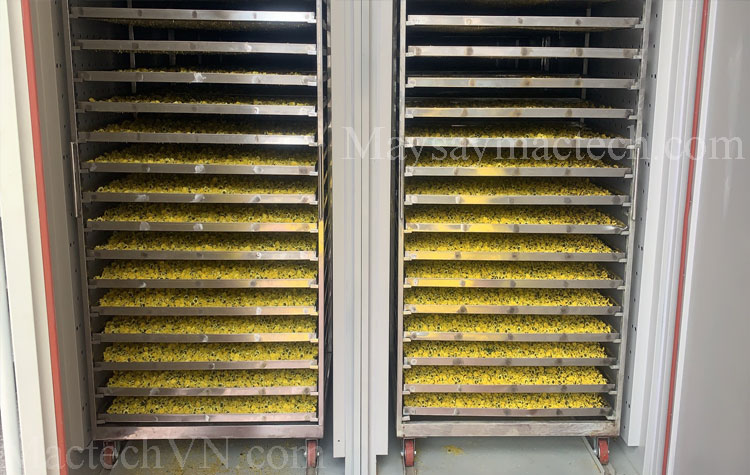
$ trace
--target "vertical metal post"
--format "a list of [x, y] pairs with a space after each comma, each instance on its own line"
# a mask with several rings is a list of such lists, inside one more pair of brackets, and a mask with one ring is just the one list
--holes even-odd
[[635, 232], [638, 190], [639, 163], [643, 152], [643, 122], [646, 90], [643, 86], [643, 80], [646, 74], [648, 63], [649, 39], [649, 27], [651, 14], [652, 0], [645, 0], [642, 15], [643, 27], [640, 66], [638, 77], [639, 86], [636, 125], [632, 134], [635, 142], [635, 149], [631, 151], [633, 175], [630, 192], [631, 206], [629, 210], [628, 221], [629, 234], [627, 238], [627, 261], [625, 265], [625, 289], [623, 293], [621, 328], [620, 327], [621, 338], [620, 349], [618, 357], [620, 368], [617, 373], [617, 392], [615, 406], [615, 421], [619, 431], [622, 419], [622, 410], [625, 372], [622, 367], [625, 362], [628, 349], [628, 329], [631, 305], [631, 296], [633, 277], [633, 256], [635, 245]]
[[327, 303], [325, 296], [327, 289], [326, 261], [327, 257], [326, 249], [327, 241], [325, 237], [327, 230], [325, 219], [325, 209], [328, 198], [325, 186], [327, 173], [326, 169], [324, 125], [326, 116], [325, 111], [326, 106], [325, 101], [324, 89], [327, 82], [323, 68], [323, 57], [326, 53], [324, 42], [323, 0], [316, 0], [316, 8], [315, 12], [316, 28], [317, 122], [316, 145], [318, 153], [317, 177], [318, 183], [317, 191], [318, 213], [318, 341], [318, 425], [323, 427], [325, 418], [325, 398], [326, 386], [325, 382], [326, 366], [325, 344], [327, 335], [325, 326], [327, 321], [326, 314]]
[[398, 238], [396, 283], [397, 287], [396, 311], [397, 315], [396, 334], [397, 345], [396, 360], [396, 422], [397, 436], [403, 436], [403, 398], [402, 400], [404, 354], [403, 341], [404, 311], [404, 241], [405, 219], [404, 199], [405, 171], [405, 112], [406, 56], [406, 0], [400, 0], [399, 19], [399, 69], [398, 92], [399, 96], [398, 121], [398, 158], [399, 162], [398, 191], [398, 229], [397, 234]]

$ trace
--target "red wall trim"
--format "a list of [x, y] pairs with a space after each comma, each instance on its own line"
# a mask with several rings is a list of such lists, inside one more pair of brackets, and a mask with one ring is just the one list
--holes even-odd
[[670, 384], [667, 413], [664, 449], [662, 464], [662, 475], [668, 475], [668, 469], [674, 410], [674, 402], [676, 387], [676, 378], [683, 308], [683, 301], [685, 297], [685, 275], [691, 211], [692, 207], [698, 130], [699, 126], [703, 84], [710, 0], [704, 0], [703, 4], [698, 61], [691, 137], [687, 187], [684, 210], [679, 273], [672, 353], [670, 373]]
[[58, 457], [60, 464], [60, 475], [67, 475], [68, 471], [67, 465], [63, 407], [62, 400], [56, 317], [54, 303], [54, 291], [51, 268], [51, 259], [47, 213], [41, 134], [39, 112], [31, 14], [29, 0], [22, 0], [21, 5], [28, 87], [37, 194], [39, 213], [40, 230], [47, 317], [55, 414]]

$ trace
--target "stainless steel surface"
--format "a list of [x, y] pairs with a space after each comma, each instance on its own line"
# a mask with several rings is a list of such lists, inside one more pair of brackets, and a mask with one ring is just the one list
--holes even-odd
[[90, 220], [87, 224], [86, 231], [145, 231], [206, 232], [317, 232], [317, 224], [312, 223], [190, 223], [154, 222], [124, 222], [98, 221]]
[[257, 370], [266, 369], [270, 370], [275, 369], [317, 369], [317, 360], [276, 360], [272, 361], [235, 361], [213, 362], [100, 362], [95, 362], [94, 371], [157, 371], [180, 370]]
[[545, 47], [459, 46], [435, 46], [420, 45], [408, 47], [407, 56], [426, 57], [476, 57], [499, 58], [587, 58], [610, 59], [640, 59], [640, 50], [629, 48], [599, 48]]
[[89, 284], [90, 288], [136, 288], [140, 289], [147, 288], [220, 288], [317, 288], [317, 279], [207, 279], [203, 280], [193, 279], [90, 279]]
[[638, 24], [639, 19], [630, 17], [582, 17], [567, 16], [563, 17], [549, 16], [489, 16], [477, 15], [473, 16], [459, 15], [408, 15], [406, 27], [420, 26], [431, 27], [462, 27], [466, 29], [479, 29], [491, 27], [516, 29], [573, 30], [577, 31], [588, 30], [599, 31], [613, 29], [632, 28]]
[[171, 133], [120, 132], [82, 132], [78, 133], [79, 142], [99, 142], [110, 143], [114, 142], [131, 143], [145, 143], [218, 144], [297, 145], [305, 145], [316, 146], [316, 140], [313, 135], [263, 135], [241, 134], [220, 134], [198, 133], [189, 134]]
[[206, 414], [200, 415], [166, 414], [99, 414], [98, 417], [102, 422], [121, 423], [241, 423], [264, 422], [316, 421], [316, 413], [299, 413], [277, 414], [269, 413], [267, 414]]
[[[577, 365], [606, 367], [608, 385], [588, 388], [593, 392], [606, 392], [609, 408], [512, 412], [495, 409], [404, 407], [401, 391], [396, 394], [396, 431], [399, 437], [533, 435], [615, 435], [619, 432], [631, 277], [636, 183], [641, 142], [644, 95], [640, 80], [645, 70], [651, 0], [607, 4], [593, 8], [585, 2], [556, 2], [554, 11], [546, 11], [546, 4], [524, 3], [522, 12], [483, 1], [461, 4], [437, 1], [400, 0], [398, 78], [398, 133], [406, 148], [414, 148], [418, 158], [425, 147], [536, 149], [607, 150], [609, 158], [603, 167], [503, 166], [499, 163], [463, 166], [459, 160], [439, 166], [415, 166], [402, 147], [398, 150], [400, 174], [397, 193], [398, 222], [396, 383], [406, 395], [412, 386], [403, 383], [403, 371], [413, 365], [442, 366], [465, 365]], [[576, 262], [609, 262], [618, 277], [611, 280], [509, 280], [455, 277], [433, 278], [404, 277], [406, 260]], [[407, 179], [414, 177], [510, 177], [573, 177], [602, 178], [607, 188], [623, 191], [606, 196], [539, 196], [493, 196], [460, 194], [420, 195], [405, 193]], [[404, 332], [404, 314], [489, 315], [601, 315], [611, 327], [610, 333], [514, 334], [471, 332]], [[525, 223], [507, 224], [424, 222], [409, 215], [421, 205], [457, 207], [454, 205], [607, 206], [607, 214], [616, 216], [620, 225], [557, 225]], [[416, 243], [405, 251], [405, 235], [412, 233], [514, 233], [599, 235], [615, 252], [519, 252], [497, 253], [460, 248], [432, 251], [420, 249]], [[482, 288], [603, 288], [613, 305], [597, 307], [560, 306], [446, 305], [409, 303], [409, 287]], [[435, 342], [476, 341], [562, 342], [585, 341], [606, 343], [608, 357], [595, 359], [405, 358], [405, 346], [414, 340]], [[427, 385], [423, 389], [432, 392], [513, 392], [534, 391], [534, 387]], [[541, 107], [518, 107], [517, 102], [505, 107], [501, 100], [532, 96], [532, 90], [546, 89], [545, 97], [572, 101], [568, 104], [533, 104]], [[595, 133], [557, 133], [554, 127], [533, 131], [548, 118], [581, 125]], [[596, 104], [606, 104], [606, 108], [578, 107], [573, 98]], [[552, 422], [544, 419], [565, 414], [581, 420]], [[565, 391], [560, 385], [537, 390]], [[471, 422], [459, 420], [465, 415], [474, 418]]]
[[404, 358], [404, 366], [490, 366], [516, 367], [537, 366], [610, 366], [615, 364], [617, 360], [613, 357], [605, 358], [479, 358], [457, 357], [407, 357]]
[[421, 223], [407, 222], [405, 226], [406, 232], [451, 232], [474, 233], [524, 233], [567, 234], [621, 234], [627, 229], [623, 227], [610, 225], [566, 225], [562, 224], [558, 225], [552, 224], [484, 224], [462, 223]]
[[439, 76], [417, 76], [409, 75], [405, 88], [441, 88], [446, 87], [459, 88], [577, 88], [596, 89], [600, 88], [615, 89], [632, 89], [638, 86], [638, 81], [630, 79], [574, 77], [544, 77], [522, 76], [457, 76], [453, 75]]
[[613, 315], [621, 311], [621, 308], [617, 306], [604, 306], [600, 307], [584, 306], [520, 306], [486, 305], [445, 305], [411, 304], [406, 303], [403, 308], [403, 312], [418, 313], [470, 314], [523, 314], [546, 315]]
[[99, 163], [91, 161], [81, 164], [82, 168], [91, 172], [114, 173], [194, 174], [216, 174], [239, 175], [265, 175], [318, 176], [314, 166], [255, 165], [229, 165], [197, 164], [133, 163]]
[[125, 101], [111, 102], [104, 101], [88, 102], [80, 101], [77, 106], [77, 110], [83, 112], [135, 113], [168, 113], [193, 114], [197, 113], [214, 114], [255, 115], [288, 116], [296, 116], [315, 117], [317, 114], [315, 106], [303, 106], [252, 104], [211, 104], [129, 102]]
[[513, 176], [522, 177], [601, 177], [621, 178], [631, 173], [630, 168], [623, 167], [579, 168], [553, 167], [546, 168], [542, 167], [462, 167], [458, 166], [454, 167], [440, 166], [435, 167], [423, 166], [406, 166], [405, 171], [405, 176], [452, 176], [475, 177], [509, 177]]
[[582, 107], [530, 107], [526, 108], [520, 107], [489, 107], [460, 107], [460, 101], [456, 101], [456, 107], [446, 107], [410, 106], [405, 110], [406, 118], [426, 117], [439, 118], [574, 118], [605, 119], [609, 118], [618, 119], [629, 119], [632, 115], [633, 111], [629, 109]]
[[404, 281], [404, 287], [436, 287], [459, 288], [552, 288], [588, 289], [617, 288], [623, 284], [623, 281], [618, 279], [606, 280], [599, 280], [569, 279], [565, 280], [545, 279], [499, 279], [441, 278], [407, 277]]
[[424, 146], [425, 147], [472, 147], [481, 148], [485, 147], [498, 148], [531, 148], [598, 149], [623, 149], [632, 147], [632, 140], [625, 138], [616, 138], [606, 139], [596, 138], [592, 139], [580, 138], [558, 138], [552, 139], [500, 137], [492, 138], [456, 137], [419, 137], [406, 135], [404, 139], [404, 145], [409, 148]]
[[587, 205], [622, 205], [630, 198], [624, 195], [596, 196], [555, 196], [533, 195], [498, 196], [474, 195], [438, 195], [416, 194], [405, 194], [405, 205], [420, 204], [436, 204], [449, 205], [453, 204], [466, 205]]
[[500, 342], [504, 341], [527, 342], [614, 342], [619, 340], [619, 333], [503, 333], [481, 332], [445, 332], [423, 331], [404, 331], [403, 336], [403, 342], [412, 341], [487, 341]]
[[96, 333], [92, 336], [93, 342], [128, 342], [151, 343], [169, 343], [173, 342], [184, 343], [242, 343], [265, 342], [317, 342], [317, 335], [313, 333], [257, 333], [235, 334], [176, 334], [154, 333]]
[[272, 395], [317, 395], [317, 387], [313, 386], [279, 386], [277, 387], [249, 387], [233, 388], [229, 387], [213, 388], [135, 388], [113, 387], [102, 387], [97, 389], [97, 394], [103, 396], [128, 396], [132, 397], [155, 396], [245, 396]]
[[75, 41], [73, 48], [84, 50], [144, 53], [157, 53], [168, 52], [192, 54], [205, 53], [245, 54], [249, 53], [262, 54], [316, 55], [316, 44], [272, 43], [231, 42], [219, 41], [196, 41], [120, 40], [80, 39]]
[[308, 74], [275, 73], [224, 73], [195, 71], [195, 72], [154, 71], [80, 71], [77, 77], [79, 81], [100, 82], [156, 83], [179, 83], [234, 84], [281, 85], [318, 87], [317, 76]]
[[404, 260], [441, 260], [472, 261], [545, 261], [568, 262], [619, 262], [625, 258], [625, 254], [620, 252], [612, 253], [554, 253], [532, 252], [499, 252], [477, 251], [406, 251], [404, 255]]
[[172, 193], [126, 193], [104, 192], [83, 192], [83, 202], [107, 202], [111, 203], [124, 202], [142, 203], [146, 202], [161, 203], [219, 203], [252, 204], [301, 204], [318, 205], [316, 194], [232, 194]]
[[315, 23], [315, 16], [314, 12], [294, 11], [259, 11], [237, 10], [205, 10], [183, 9], [137, 8], [76, 7], [71, 9], [71, 18], [108, 19], [133, 20], [201, 21], [261, 22], [306, 23]]
[[87, 250], [87, 257], [101, 259], [132, 259], [155, 260], [248, 260], [252, 261], [259, 260], [303, 260], [316, 261], [318, 257], [316, 251], [151, 251], [129, 250], [95, 250]]
[[250, 424], [194, 425], [189, 424], [171, 425], [122, 425], [102, 426], [98, 432], [100, 438], [104, 440], [135, 440], [196, 439], [200, 438], [211, 439], [259, 439], [276, 438], [319, 439], [323, 438], [323, 427], [319, 420], [318, 423], [294, 424]]
[[315, 306], [282, 306], [274, 307], [270, 306], [260, 307], [138, 307], [134, 306], [130, 307], [115, 307], [91, 306], [91, 313], [99, 315], [161, 315], [184, 316], [225, 316], [232, 315], [239, 316], [272, 315], [319, 315]]
[[486, 421], [412, 421], [401, 425], [400, 437], [500, 437], [547, 436], [568, 437], [583, 436], [592, 437], [596, 436], [607, 437], [617, 436], [620, 427], [613, 421], [606, 420], [598, 421], [561, 421], [552, 421], [540, 420], [519, 422], [515, 421]]
[[404, 394], [419, 393], [607, 393], [615, 389], [615, 384], [591, 385], [507, 385], [469, 384], [404, 384]]
[[[73, 152], [81, 158], [74, 163], [75, 195], [82, 208], [78, 228], [86, 351], [90, 405], [86, 408], [94, 440], [201, 437], [282, 437], [321, 438], [327, 371], [325, 366], [327, 317], [325, 297], [329, 292], [325, 261], [331, 257], [326, 238], [329, 178], [325, 131], [329, 121], [327, 54], [328, 4], [322, 0], [286, 3], [282, 11], [251, 11], [233, 1], [226, 10], [131, 8], [130, 0], [121, 8], [89, 7], [90, 2], [67, 0], [61, 2], [68, 76], [70, 128]], [[187, 280], [145, 279], [98, 279], [103, 259], [264, 261], [316, 261], [318, 279], [213, 279]], [[208, 307], [101, 307], [95, 303], [108, 288], [258, 288], [313, 288], [318, 302], [310, 306]], [[319, 358], [302, 361], [264, 361], [103, 363], [102, 351], [111, 344], [127, 343], [212, 343], [307, 342], [316, 347]], [[126, 143], [149, 144], [230, 144], [266, 147], [315, 147], [316, 165], [217, 165], [209, 163], [102, 163], [93, 159]], [[315, 233], [316, 249], [224, 252], [198, 248], [194, 251], [142, 251], [136, 246], [114, 250], [95, 249], [113, 230], [210, 232], [217, 231]], [[307, 223], [220, 222], [202, 223], [103, 222], [94, 220], [114, 203], [183, 203], [198, 207], [205, 203], [272, 204], [318, 208], [317, 220]], [[229, 194], [159, 193], [102, 193], [95, 191], [108, 180], [118, 178], [108, 174], [137, 173], [180, 175], [297, 175], [318, 182], [317, 193]], [[295, 394], [315, 396], [318, 407], [314, 413], [227, 415], [126, 415], [106, 414], [113, 397], [169, 395], [182, 397], [256, 395], [290, 396]], [[167, 388], [117, 389], [105, 387], [111, 371], [166, 370], [261, 369], [271, 371], [286, 368], [310, 369], [318, 375], [314, 386], [257, 388]], [[220, 334], [103, 334], [107, 321], [114, 315], [241, 316], [285, 315], [316, 318], [315, 332], [284, 333]], [[260, 97], [269, 85], [281, 97], [309, 96], [310, 105], [223, 104], [201, 103], [201, 84], [222, 84], [247, 97]], [[163, 114], [193, 114], [179, 119], [198, 123], [198, 133], [182, 132], [179, 126], [154, 127], [153, 132], [100, 132], [117, 114], [143, 114], [160, 121]], [[140, 93], [144, 83], [181, 84], [196, 97], [195, 103], [109, 102], [107, 97]], [[200, 133], [200, 119], [220, 116], [224, 122], [238, 115], [255, 115], [258, 133]], [[290, 124], [289, 134], [273, 132], [264, 125], [271, 119]]]
[[611, 408], [593, 408], [573, 409], [569, 408], [561, 409], [501, 409], [479, 408], [444, 408], [422, 407], [413, 407], [405, 406], [403, 410], [405, 416], [447, 416], [454, 417], [459, 416], [472, 417], [576, 417], [609, 416], [612, 412]]
[[95, 333], [92, 337], [94, 342], [101, 343], [119, 342], [164, 343], [176, 342], [181, 343], [242, 343], [265, 342], [317, 342], [317, 335], [313, 333], [257, 333], [235, 334], [176, 334], [154, 333]]

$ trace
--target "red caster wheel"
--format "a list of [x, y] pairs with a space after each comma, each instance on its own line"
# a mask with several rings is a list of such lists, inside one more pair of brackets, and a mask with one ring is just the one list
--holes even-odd
[[306, 441], [306, 452], [307, 474], [315, 474], [318, 464], [318, 458], [319, 454], [318, 447], [318, 440], [311, 439]]
[[104, 469], [111, 470], [114, 466], [117, 460], [118, 455], [118, 451], [115, 442], [104, 442], [100, 456], [101, 464]]
[[609, 462], [609, 438], [598, 438], [596, 441], [596, 446], [595, 448], [597, 457], [602, 465], [607, 465]]
[[415, 446], [415, 439], [403, 439], [403, 458], [405, 467], [414, 467], [416, 451]]

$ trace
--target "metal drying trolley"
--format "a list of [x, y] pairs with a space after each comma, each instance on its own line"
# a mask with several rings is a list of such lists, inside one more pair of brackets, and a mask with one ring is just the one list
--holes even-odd
[[[74, 188], [85, 293], [90, 415], [93, 438], [104, 443], [105, 463], [114, 464], [117, 441], [139, 439], [222, 438], [306, 438], [307, 466], [314, 471], [323, 430], [327, 361], [330, 238], [328, 125], [330, 120], [328, 66], [328, 1], [294, 0], [278, 3], [222, 1], [68, 0], [63, 2], [69, 81]], [[253, 371], [253, 377], [275, 379], [276, 385], [189, 384], [161, 387], [140, 381], [130, 386], [108, 384], [114, 377], [174, 375], [188, 379], [198, 371], [209, 376], [219, 371]], [[197, 396], [221, 407], [233, 400], [241, 407], [282, 407], [268, 412], [192, 411], [189, 401]], [[188, 409], [172, 414], [161, 410], [112, 412], [113, 403], [145, 407], [173, 399]], [[284, 385], [280, 371], [303, 371], [305, 382]], [[219, 320], [251, 328], [245, 332], [209, 328]], [[125, 348], [154, 352], [153, 360], [136, 355], [112, 356]], [[304, 412], [297, 412], [284, 398], [305, 398]], [[194, 354], [181, 360], [179, 354], [156, 355], [160, 350]], [[275, 319], [289, 323], [290, 328], [278, 330]], [[164, 269], [178, 269], [174, 276], [157, 274]], [[131, 322], [144, 327], [120, 331]], [[183, 321], [197, 325], [197, 330], [181, 326]], [[166, 331], [151, 322], [164, 323]]]
[[[601, 462], [607, 464], [609, 438], [619, 435], [633, 247], [633, 230], [644, 99], [641, 80], [645, 70], [651, 0], [593, 1], [553, 0], [469, 0], [465, 2], [401, 0], [396, 32], [399, 41], [395, 98], [398, 102], [398, 193], [396, 431], [402, 441], [406, 469], [414, 466], [415, 439], [438, 436], [589, 436]], [[561, 371], [570, 365], [602, 377], [598, 384], [500, 384], [461, 380], [462, 367], [479, 374], [540, 368]], [[527, 318], [539, 324], [578, 315], [605, 325], [605, 331], [499, 331], [471, 327], [471, 319], [489, 323], [496, 319]], [[494, 355], [489, 349], [534, 348], [573, 344], [598, 345], [598, 355]], [[598, 402], [587, 407], [543, 406], [519, 407], [513, 398], [541, 394], [556, 398], [581, 393]], [[606, 276], [562, 275], [536, 276], [541, 270], [576, 264], [595, 266]], [[554, 163], [549, 154], [557, 148], [575, 153], [569, 162]], [[450, 371], [447, 381], [407, 378], [417, 369], [422, 376]], [[566, 247], [568, 239], [597, 244], [590, 248]], [[472, 396], [501, 402], [471, 407]], [[585, 188], [566, 195], [565, 186]], [[519, 275], [503, 275], [503, 269], [516, 269]], [[565, 300], [570, 296], [582, 297], [581, 304]], [[481, 150], [491, 158], [482, 161]]]

